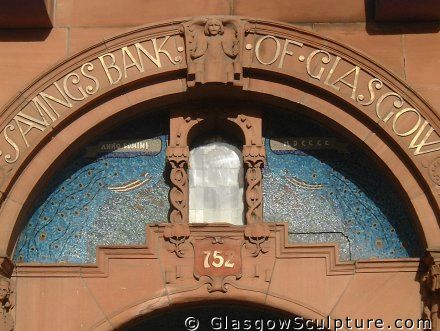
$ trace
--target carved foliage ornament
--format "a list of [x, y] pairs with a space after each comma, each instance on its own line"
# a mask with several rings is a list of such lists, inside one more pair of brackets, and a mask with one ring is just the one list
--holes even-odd
[[268, 225], [262, 222], [254, 223], [246, 227], [245, 232], [245, 237], [248, 241], [246, 248], [250, 251], [252, 256], [256, 257], [261, 253], [266, 253], [269, 249], [267, 243], [268, 237], [269, 239], [270, 231]]
[[176, 223], [169, 225], [165, 228], [164, 233], [164, 238], [172, 244], [171, 248], [168, 251], [173, 252], [179, 257], [184, 257], [184, 252], [182, 246], [185, 242], [190, 236], [190, 232], [189, 225], [184, 223]]
[[242, 85], [241, 45], [243, 41], [244, 32], [243, 25], [241, 21], [229, 18], [215, 17], [197, 19], [183, 24], [181, 31], [184, 35], [185, 40], [188, 66], [187, 83], [189, 87], [199, 84], [214, 82], [223, 83], [231, 83], [235, 85]]

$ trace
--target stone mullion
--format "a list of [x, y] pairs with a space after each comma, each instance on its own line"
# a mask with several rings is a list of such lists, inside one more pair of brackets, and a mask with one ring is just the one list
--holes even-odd
[[188, 199], [189, 195], [188, 186], [188, 171], [189, 151], [189, 147], [171, 146], [167, 150], [167, 159], [171, 167], [170, 179], [172, 183], [172, 187], [169, 196], [171, 205], [170, 222], [180, 224], [189, 222]]

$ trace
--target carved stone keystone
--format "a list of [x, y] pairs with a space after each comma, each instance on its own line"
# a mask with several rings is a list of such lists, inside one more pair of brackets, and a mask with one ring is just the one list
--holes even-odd
[[243, 25], [242, 21], [229, 18], [219, 17], [211, 17], [207, 18], [199, 18], [182, 24], [182, 32], [185, 38], [187, 61], [188, 65], [187, 80], [188, 87], [206, 83], [229, 83], [240, 86], [242, 85], [242, 75], [243, 71], [241, 61], [241, 57], [244, 33]]

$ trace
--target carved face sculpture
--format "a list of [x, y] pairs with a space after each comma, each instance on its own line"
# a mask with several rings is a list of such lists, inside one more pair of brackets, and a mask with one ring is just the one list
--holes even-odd
[[223, 30], [223, 25], [221, 21], [217, 19], [209, 19], [206, 24], [205, 29], [206, 34], [211, 36], [215, 36], [219, 34], [222, 34]]

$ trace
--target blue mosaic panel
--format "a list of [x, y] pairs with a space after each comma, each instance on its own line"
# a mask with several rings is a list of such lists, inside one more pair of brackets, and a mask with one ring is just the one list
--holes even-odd
[[[267, 165], [264, 171], [264, 217], [266, 221], [288, 222], [290, 241], [295, 242], [315, 243], [324, 242], [338, 242], [341, 248], [340, 257], [345, 260], [353, 260], [375, 258], [393, 258], [419, 256], [421, 249], [406, 202], [376, 164], [359, 146], [349, 143], [334, 133], [309, 120], [291, 117], [286, 114], [270, 111], [264, 121], [265, 144], [267, 155]], [[55, 176], [37, 205], [19, 239], [14, 256], [15, 261], [53, 263], [57, 262], [94, 263], [96, 258], [96, 247], [100, 245], [126, 245], [141, 244], [145, 242], [145, 227], [147, 223], [167, 222], [169, 210], [167, 172], [165, 168], [165, 153], [168, 125], [168, 118], [152, 118], [122, 127], [104, 136], [93, 144], [85, 147], [78, 157]]]
[[337, 242], [340, 246], [340, 255], [343, 260], [352, 260], [376, 258], [398, 258], [420, 256], [421, 247], [406, 203], [378, 166], [359, 146], [351, 144], [327, 130], [309, 121], [288, 117], [283, 113], [270, 112], [265, 121], [265, 144], [267, 156], [267, 165], [264, 170], [263, 184], [264, 196], [264, 220], [269, 221], [286, 221], [289, 225], [290, 241], [295, 242]]
[[50, 184], [20, 237], [15, 252], [15, 261], [52, 263], [57, 262], [88, 263], [96, 262], [96, 247], [100, 245], [124, 245], [145, 243], [146, 223], [167, 222], [169, 207], [168, 197], [169, 187], [165, 180], [165, 155], [167, 136], [168, 119], [155, 118], [134, 125], [118, 128], [117, 132], [110, 133], [92, 145], [85, 147], [81, 154], [65, 169], [61, 169], [57, 176]]

